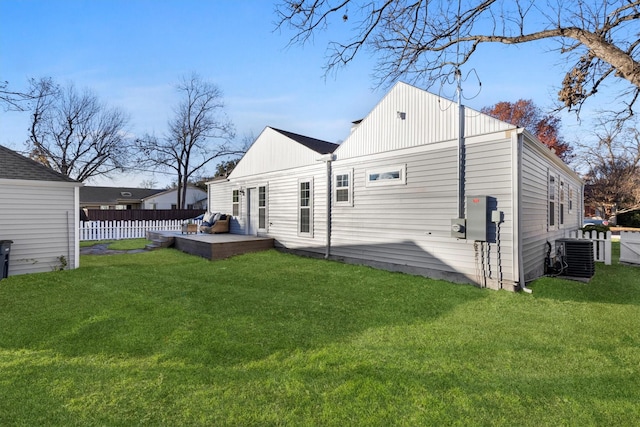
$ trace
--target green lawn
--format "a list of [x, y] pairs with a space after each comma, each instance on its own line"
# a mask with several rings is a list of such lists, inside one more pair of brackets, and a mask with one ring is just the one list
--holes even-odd
[[0, 282], [0, 426], [229, 425], [415, 426], [420, 425], [589, 426], [637, 425], [640, 416], [640, 268], [598, 265], [596, 276], [589, 284], [546, 278], [530, 284], [533, 294], [499, 292], [270, 251], [212, 262], [169, 249], [136, 254], [82, 257], [80, 270], [10, 277]]

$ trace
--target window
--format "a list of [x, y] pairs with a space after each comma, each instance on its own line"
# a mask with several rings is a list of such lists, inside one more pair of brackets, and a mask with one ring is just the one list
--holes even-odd
[[549, 189], [548, 187], [549, 207], [548, 220], [549, 227], [555, 227], [556, 197], [555, 199], [556, 187], [556, 180], [554, 176], [550, 175], [549, 178]]
[[312, 210], [313, 206], [313, 182], [310, 180], [300, 180], [298, 184], [298, 209], [299, 207], [298, 234], [300, 235], [313, 236], [313, 231], [312, 225], [313, 223], [313, 214]]
[[349, 206], [353, 206], [352, 199], [352, 185], [351, 172], [347, 172], [345, 173], [340, 173], [336, 174], [334, 179], [335, 185], [335, 204], [339, 206], [342, 205]]
[[570, 186], [569, 185], [568, 191], [569, 195], [568, 204], [569, 213], [572, 213], [573, 211], [573, 188]]
[[177, 204], [171, 204], [171, 209], [173, 210], [177, 210]]
[[266, 215], [267, 197], [267, 186], [259, 186], [258, 189], [258, 216], [259, 220], [258, 229], [267, 229], [266, 223], [266, 219], [267, 219]]
[[391, 185], [397, 185], [406, 184], [406, 165], [397, 165], [393, 166], [390, 166], [379, 169], [370, 169], [366, 170], [366, 186]]
[[560, 183], [560, 191], [559, 202], [560, 206], [559, 217], [559, 224], [562, 225], [564, 224], [564, 216], [565, 198], [565, 194], [564, 183], [562, 180]]
[[240, 195], [239, 190], [233, 190], [232, 195], [232, 216], [236, 216], [235, 217], [239, 216], [240, 206]]

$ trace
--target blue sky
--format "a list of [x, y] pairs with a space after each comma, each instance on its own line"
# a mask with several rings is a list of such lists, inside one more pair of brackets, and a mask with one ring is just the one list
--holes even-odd
[[[124, 109], [131, 117], [130, 131], [135, 134], [149, 133], [162, 134], [178, 98], [174, 88], [180, 78], [193, 72], [218, 85], [224, 93], [227, 113], [236, 126], [239, 137], [250, 135], [258, 136], [266, 125], [334, 142], [342, 140], [348, 135], [351, 122], [366, 115], [386, 93], [371, 76], [375, 61], [370, 53], [365, 52], [346, 68], [325, 78], [324, 72], [326, 41], [337, 36], [349, 28], [347, 24], [333, 26], [305, 46], [287, 47], [291, 32], [275, 30], [274, 1], [260, 0], [0, 0], [0, 79], [8, 82], [13, 90], [25, 89], [28, 78], [52, 77], [59, 83], [73, 82], [78, 88], [91, 88], [106, 104]], [[547, 51], [553, 46], [539, 43], [520, 47], [483, 46], [463, 74], [474, 68], [482, 82], [481, 87], [471, 78], [463, 86], [467, 106], [478, 109], [502, 101], [514, 101], [521, 98], [532, 99], [541, 107], [551, 107], [564, 72], [559, 54]], [[21, 150], [27, 137], [28, 113], [0, 111], [0, 144]], [[136, 186], [149, 176], [132, 174], [109, 181], [101, 180], [91, 184]], [[571, 116], [564, 116], [565, 134], [577, 126]], [[158, 174], [154, 177], [160, 186], [168, 185], [172, 177]], [[453, 96], [453, 88], [443, 88], [442, 95]]]

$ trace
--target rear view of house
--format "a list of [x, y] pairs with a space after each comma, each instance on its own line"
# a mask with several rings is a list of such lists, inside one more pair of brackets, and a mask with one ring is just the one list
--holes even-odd
[[77, 268], [79, 264], [78, 220], [79, 212], [79, 188], [82, 184], [56, 172], [5, 147], [0, 146], [0, 240], [12, 240], [9, 259], [9, 275], [39, 272], [46, 272], [62, 268]]
[[227, 179], [209, 182], [210, 210], [227, 212], [233, 215], [232, 232], [270, 236], [282, 248], [362, 264], [498, 289], [516, 290], [543, 274], [547, 247], [568, 230], [578, 229], [581, 220], [583, 185], [579, 177], [532, 135], [526, 131], [407, 84], [398, 83], [363, 120], [356, 122], [349, 136], [339, 146], [267, 127]]

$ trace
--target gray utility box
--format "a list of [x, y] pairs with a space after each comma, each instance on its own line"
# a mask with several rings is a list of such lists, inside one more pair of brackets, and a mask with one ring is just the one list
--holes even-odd
[[11, 247], [13, 241], [9, 240], [0, 240], [0, 267], [1, 271], [0, 280], [8, 277], [9, 267], [9, 258]]
[[488, 227], [490, 222], [490, 218], [488, 196], [469, 196], [467, 199], [466, 237], [468, 240], [481, 241], [488, 241]]

